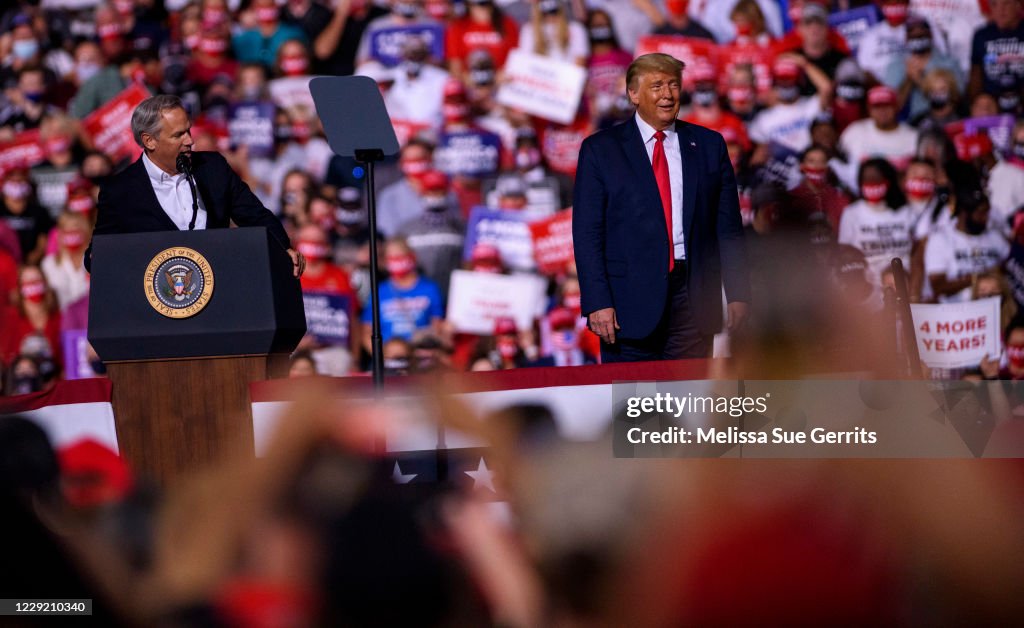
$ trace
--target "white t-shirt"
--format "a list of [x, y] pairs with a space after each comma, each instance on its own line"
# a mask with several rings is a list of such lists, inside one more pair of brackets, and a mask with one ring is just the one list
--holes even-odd
[[872, 119], [866, 118], [852, 123], [844, 130], [839, 139], [839, 147], [846, 155], [851, 169], [855, 172], [863, 161], [873, 157], [881, 157], [890, 161], [900, 170], [915, 152], [918, 134], [916, 130], [901, 121], [896, 128], [890, 131], [880, 131]]
[[913, 237], [915, 241], [923, 240], [936, 231], [947, 227], [955, 225], [955, 218], [950, 207], [946, 205], [939, 211], [938, 215], [933, 217], [935, 208], [934, 202], [930, 202], [924, 206], [918, 207], [912, 202], [907, 204], [911, 209], [914, 216], [914, 224]]
[[[558, 60], [573, 63], [578, 59], [586, 60], [589, 56], [589, 41], [586, 29], [583, 25], [575, 21], [568, 21], [568, 42], [565, 48], [558, 48], [557, 27], [554, 23], [544, 22], [542, 26], [548, 46], [546, 56]], [[533, 23], [527, 22], [522, 25], [519, 40], [519, 49], [534, 54], [535, 41]]]
[[759, 144], [775, 143], [799, 153], [810, 145], [810, 124], [821, 110], [820, 101], [816, 95], [799, 99], [791, 104], [777, 104], [762, 111], [754, 118], [749, 127], [749, 138]]
[[895, 256], [901, 258], [905, 266], [909, 269], [910, 255], [912, 246], [911, 233], [913, 217], [909, 208], [905, 206], [895, 211], [890, 210], [886, 205], [870, 204], [863, 200], [859, 200], [846, 207], [841, 216], [838, 233], [838, 242], [856, 247], [864, 253], [868, 267], [868, 279], [875, 285], [881, 285], [881, 274]]
[[1006, 161], [999, 161], [992, 169], [989, 176], [987, 187], [987, 192], [991, 207], [991, 222], [998, 226], [999, 231], [1009, 237], [1011, 226], [1008, 219], [1024, 204], [1024, 168]]
[[[989, 229], [977, 236], [969, 235], [954, 227], [948, 227], [932, 232], [925, 248], [924, 264], [926, 276], [944, 274], [948, 279], [953, 280], [977, 273], [986, 271], [1001, 264], [1008, 256], [1010, 247], [1006, 240], [996, 231]], [[939, 296], [939, 301], [945, 303], [969, 301], [972, 289], [968, 287], [952, 296]]]
[[906, 33], [905, 24], [895, 27], [883, 20], [865, 31], [859, 43], [856, 55], [856, 59], [858, 66], [865, 71], [871, 73], [880, 80], [884, 75], [887, 68], [894, 59], [903, 55], [905, 45]]
[[444, 87], [449, 78], [449, 72], [430, 65], [423, 65], [417, 77], [412, 80], [399, 66], [395, 74], [395, 81], [385, 97], [386, 106], [390, 116], [395, 119], [427, 124], [439, 130], [443, 122], [442, 109], [444, 97]]

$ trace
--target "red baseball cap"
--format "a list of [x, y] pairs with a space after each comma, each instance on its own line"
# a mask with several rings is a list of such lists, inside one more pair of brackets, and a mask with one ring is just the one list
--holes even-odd
[[495, 336], [499, 335], [516, 334], [518, 329], [514, 319], [507, 317], [499, 317], [495, 319], [494, 334]]
[[775, 61], [772, 68], [772, 74], [775, 79], [790, 80], [795, 80], [799, 78], [801, 72], [800, 68], [796, 63], [789, 59], [781, 58]]
[[867, 102], [869, 106], [883, 106], [896, 105], [898, 100], [897, 93], [891, 87], [880, 85], [870, 89], [867, 96]]
[[132, 487], [133, 482], [131, 473], [126, 463], [118, 454], [108, 447], [92, 439], [83, 439], [59, 450], [58, 457], [60, 468], [66, 484], [65, 497], [73, 506], [87, 508], [101, 505], [124, 497]]
[[577, 317], [569, 308], [563, 307], [555, 307], [549, 314], [548, 318], [551, 329], [575, 328]]
[[717, 79], [717, 74], [714, 67], [711, 64], [704, 62], [696, 64], [692, 72], [693, 79], [695, 83], [706, 82], [715, 82]]

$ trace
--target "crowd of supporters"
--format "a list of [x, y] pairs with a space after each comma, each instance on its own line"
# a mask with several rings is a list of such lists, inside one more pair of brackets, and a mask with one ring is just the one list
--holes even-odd
[[[1024, 203], [1024, 103], [1024, 4], [1019, 0], [899, 0], [819, 2], [815, 0], [534, 0], [395, 0], [391, 3], [360, 0], [114, 0], [21, 0], [0, 14], [0, 355], [5, 393], [34, 391], [57, 378], [102, 373], [102, 364], [81, 337], [86, 321], [89, 278], [83, 267], [100, 185], [131, 158], [112, 153], [89, 117], [131, 87], [181, 95], [190, 109], [195, 150], [219, 150], [269, 209], [278, 215], [309, 262], [302, 288], [342, 311], [340, 328], [306, 335], [294, 371], [339, 375], [367, 370], [369, 355], [369, 239], [363, 171], [355, 162], [332, 154], [314, 109], [289, 86], [309, 75], [366, 75], [377, 81], [402, 145], [400, 155], [378, 169], [378, 230], [383, 239], [381, 301], [386, 369], [391, 373], [586, 364], [599, 360], [597, 339], [584, 326], [572, 261], [551, 268], [480, 228], [480, 214], [537, 224], [569, 212], [577, 150], [585, 136], [634, 115], [625, 88], [625, 70], [636, 52], [679, 43], [715, 53], [691, 59], [685, 73], [684, 119], [723, 133], [735, 168], [756, 271], [760, 243], [781, 231], [805, 233], [822, 253], [804, 262], [823, 265], [845, 293], [868, 311], [884, 310], [889, 260], [898, 256], [909, 270], [912, 301], [955, 302], [1002, 295], [1006, 350], [983, 361], [975, 371], [985, 377], [1024, 377], [1024, 349], [1014, 311], [1024, 296], [1024, 241], [1017, 216]], [[515, 50], [582, 67], [588, 76], [575, 119], [563, 125], [501, 103], [508, 59]], [[451, 290], [456, 269], [493, 277], [535, 275], [546, 285], [531, 324], [502, 316], [485, 332], [452, 322]], [[233, 125], [242, 106], [266, 124], [263, 145]], [[452, 138], [473, 137], [480, 153], [461, 154]], [[31, 164], [18, 156], [28, 137], [41, 150]], [[862, 15], [862, 30], [840, 28], [849, 15]]]

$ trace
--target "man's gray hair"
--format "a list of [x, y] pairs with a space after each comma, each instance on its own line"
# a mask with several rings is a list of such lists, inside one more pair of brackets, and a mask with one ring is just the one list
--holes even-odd
[[146, 133], [155, 137], [159, 135], [162, 123], [162, 112], [173, 109], [185, 109], [182, 99], [174, 95], [158, 95], [149, 98], [140, 103], [133, 112], [131, 120], [131, 127], [134, 138], [138, 145], [144, 149], [142, 138], [142, 133]]

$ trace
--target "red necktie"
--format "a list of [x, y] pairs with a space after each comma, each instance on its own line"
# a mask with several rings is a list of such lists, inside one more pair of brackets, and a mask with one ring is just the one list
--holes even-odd
[[654, 135], [656, 141], [653, 152], [652, 165], [663, 207], [667, 229], [669, 248], [669, 271], [673, 271], [674, 265], [673, 226], [672, 213], [672, 201], [669, 169], [664, 147], [665, 132], [658, 130]]

